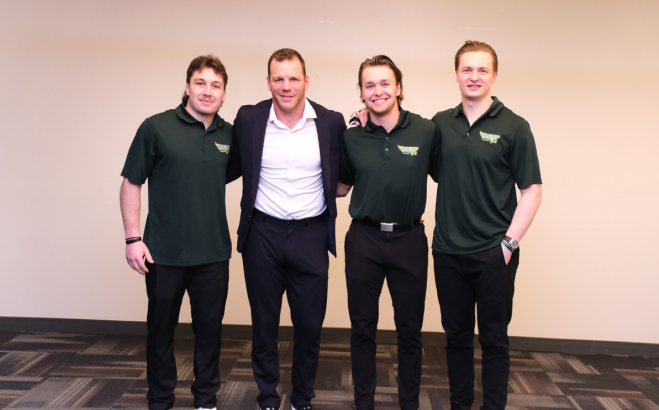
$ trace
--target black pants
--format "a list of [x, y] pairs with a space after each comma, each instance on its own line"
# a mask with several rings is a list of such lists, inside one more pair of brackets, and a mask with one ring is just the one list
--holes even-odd
[[328, 254], [328, 234], [325, 222], [325, 215], [305, 220], [287, 221], [271, 217], [255, 210], [253, 214], [250, 228], [242, 253], [247, 291], [251, 309], [253, 338], [252, 351], [252, 365], [255, 379], [260, 391], [257, 401], [260, 407], [280, 407], [281, 397], [276, 391], [280, 376], [279, 367], [278, 332], [283, 294], [286, 292], [294, 328], [294, 341], [292, 371], [293, 391], [290, 396], [291, 403], [297, 408], [310, 405], [310, 400], [315, 396], [314, 387], [320, 348], [320, 334], [326, 311], [329, 261]]
[[507, 401], [507, 389], [509, 373], [509, 344], [507, 331], [512, 315], [514, 284], [516, 273], [519, 263], [519, 249], [514, 252], [508, 265], [506, 265], [501, 246], [498, 245], [490, 249], [465, 255], [451, 255], [433, 251], [434, 265], [438, 297], [442, 316], [442, 323], [447, 339], [447, 360], [451, 402], [471, 406], [474, 401], [474, 357], [473, 344], [475, 321], [475, 306], [477, 311], [479, 335], [479, 340], [482, 351], [482, 380], [484, 404], [483, 409], [489, 410], [505, 408]]
[[174, 353], [174, 332], [178, 323], [180, 308], [185, 291], [188, 291], [191, 307], [192, 326], [195, 334], [194, 357], [194, 373], [195, 379], [191, 386], [195, 407], [212, 408], [216, 406], [216, 394], [220, 388], [219, 362], [222, 324], [227, 296], [229, 276], [229, 260], [217, 263], [186, 267], [174, 267], [147, 263], [148, 272], [145, 276], [148, 299], [147, 325], [148, 329], [147, 346], [147, 377], [149, 388], [147, 396], [149, 410], [162, 410], [172, 408], [175, 400], [174, 392], [177, 382], [177, 371]]
[[422, 347], [421, 330], [423, 321], [427, 283], [428, 257], [428, 245], [423, 224], [408, 232], [392, 233], [364, 226], [359, 221], [353, 221], [347, 234], [345, 242], [346, 264], [346, 277], [351, 328], [351, 353], [355, 403], [359, 408], [373, 409], [376, 384], [376, 333], [379, 314], [379, 298], [386, 278], [394, 309], [394, 319], [398, 336], [398, 380], [399, 402], [403, 410], [418, 408], [422, 363]]

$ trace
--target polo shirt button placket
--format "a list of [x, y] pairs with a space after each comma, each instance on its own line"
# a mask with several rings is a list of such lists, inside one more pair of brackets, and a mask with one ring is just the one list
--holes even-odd
[[389, 156], [389, 136], [390, 134], [385, 133], [384, 153], [384, 156], [385, 160], [389, 161], [391, 159]]

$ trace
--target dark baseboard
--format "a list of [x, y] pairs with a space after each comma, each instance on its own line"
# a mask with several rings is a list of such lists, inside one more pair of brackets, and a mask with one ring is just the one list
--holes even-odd
[[[145, 322], [75, 319], [8, 317], [7, 317], [0, 317], [0, 331], [29, 332], [41, 332], [146, 336], [147, 330]], [[510, 336], [510, 350], [582, 354], [602, 354], [653, 357], [659, 357], [659, 344], [604, 341], [597, 341], [539, 338]], [[350, 329], [342, 328], [323, 328], [321, 338], [323, 342], [349, 343], [350, 337]], [[223, 325], [223, 339], [251, 339], [251, 325]], [[425, 345], [445, 345], [446, 341], [444, 332], [423, 332], [423, 341]], [[377, 330], [377, 343], [392, 344], [397, 343], [397, 333], [393, 330]], [[178, 324], [176, 333], [177, 337], [187, 338], [194, 337], [191, 325], [187, 323]], [[293, 340], [293, 328], [289, 326], [281, 326], [279, 332], [280, 340]], [[474, 344], [478, 346], [477, 337]]]

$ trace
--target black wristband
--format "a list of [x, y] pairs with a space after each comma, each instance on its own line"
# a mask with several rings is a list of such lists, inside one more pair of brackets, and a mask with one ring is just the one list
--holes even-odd
[[141, 241], [143, 239], [140, 237], [130, 237], [132, 238], [127, 238], [125, 241], [127, 246], [128, 245], [137, 242]]

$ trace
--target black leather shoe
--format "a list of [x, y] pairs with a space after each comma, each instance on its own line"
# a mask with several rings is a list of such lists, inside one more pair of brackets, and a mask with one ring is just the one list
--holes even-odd
[[454, 402], [450, 402], [451, 408], [451, 410], [469, 410], [471, 409], [471, 405], [466, 405], [459, 403]]

